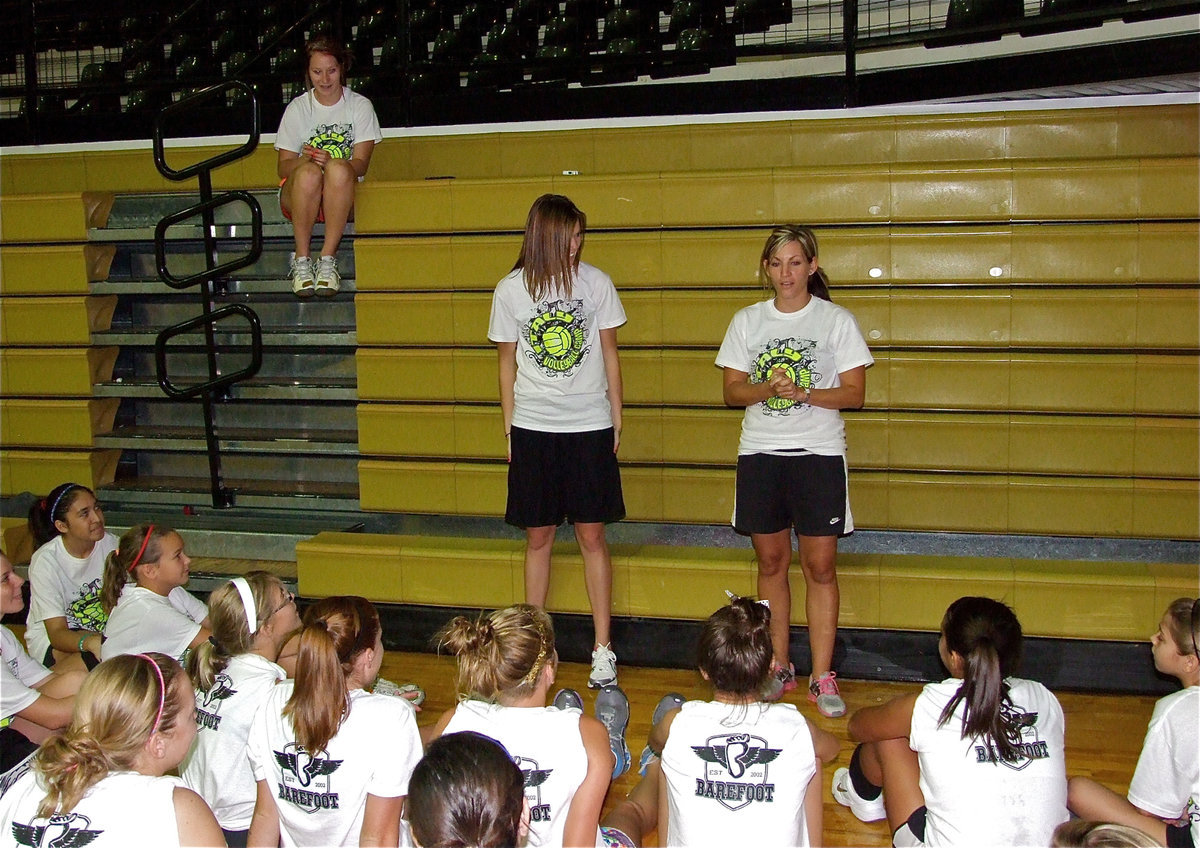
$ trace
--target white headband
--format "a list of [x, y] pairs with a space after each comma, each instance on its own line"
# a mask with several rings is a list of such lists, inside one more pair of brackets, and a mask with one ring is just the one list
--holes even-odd
[[243, 577], [235, 577], [231, 581], [241, 597], [245, 612], [250, 635], [255, 635], [258, 628], [257, 615], [257, 611], [252, 592], [247, 580]]

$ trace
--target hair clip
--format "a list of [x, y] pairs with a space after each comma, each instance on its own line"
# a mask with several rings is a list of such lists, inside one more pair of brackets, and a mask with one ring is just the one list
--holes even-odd
[[[731, 603], [741, 599], [744, 596], [740, 596], [727, 589], [725, 591]], [[770, 609], [769, 600], [767, 599], [760, 599], [756, 602]]]

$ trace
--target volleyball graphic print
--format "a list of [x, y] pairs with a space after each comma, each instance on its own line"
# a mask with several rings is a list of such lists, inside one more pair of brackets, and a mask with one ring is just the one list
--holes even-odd
[[586, 344], [588, 326], [584, 313], [582, 300], [560, 300], [541, 304], [535, 317], [522, 327], [522, 334], [529, 346], [528, 356], [543, 374], [550, 377], [570, 375], [587, 355], [589, 349]]
[[[816, 358], [815, 354], [816, 340], [788, 338], [771, 340], [765, 346], [763, 351], [754, 360], [750, 379], [752, 383], [768, 382], [775, 371], [782, 371], [799, 387], [810, 389], [820, 381], [822, 375], [814, 370]], [[767, 415], [786, 415], [797, 405], [795, 400], [779, 397], [771, 397], [762, 402]]]
[[332, 159], [348, 159], [352, 158], [354, 143], [353, 123], [346, 123], [337, 122], [333, 123], [318, 125], [306, 144], [310, 146], [328, 152]]

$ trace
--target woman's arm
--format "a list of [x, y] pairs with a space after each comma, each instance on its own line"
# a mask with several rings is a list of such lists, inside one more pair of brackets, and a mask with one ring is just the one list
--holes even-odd
[[607, 392], [611, 410], [614, 430], [614, 453], [618, 451], [622, 429], [623, 387], [617, 341], [617, 327], [600, 330], [600, 335], [604, 364], [608, 387]]
[[514, 408], [515, 399], [515, 383], [517, 370], [516, 351], [516, 342], [497, 342], [498, 362], [498, 381], [503, 423], [503, 431], [509, 444], [508, 453], [508, 458], [511, 462], [511, 425]]
[[[51, 730], [61, 729], [69, 724], [72, 714], [74, 703], [74, 697], [56, 697], [46, 694], [39, 694], [38, 698], [33, 703], [14, 714], [19, 718], [46, 729]], [[42, 739], [34, 739], [39, 743]]]
[[252, 848], [278, 848], [280, 833], [278, 813], [274, 798], [266, 780], [258, 780], [255, 808], [248, 834], [248, 845]]
[[919, 693], [914, 693], [909, 695], [901, 696], [881, 705], [859, 709], [851, 717], [848, 724], [850, 738], [857, 743], [879, 741], [890, 739], [906, 738], [910, 736], [914, 709]]
[[179, 844], [185, 848], [211, 846], [226, 846], [226, 841], [224, 835], [209, 806], [196, 792], [184, 787], [176, 787], [173, 792], [173, 800], [175, 811]]
[[808, 727], [812, 738], [815, 754], [821, 763], [830, 763], [835, 759], [840, 749], [840, 740], [828, 732], [821, 729], [808, 722]]
[[212, 634], [212, 632], [207, 625], [207, 617], [204, 622], [206, 623], [201, 625], [195, 636], [191, 641], [188, 646], [189, 649], [193, 649], [208, 639]]
[[432, 742], [444, 734], [446, 728], [455, 714], [456, 707], [452, 707], [444, 712], [433, 726], [427, 725], [419, 730], [423, 746], [427, 747]]
[[367, 794], [359, 842], [359, 846], [397, 846], [399, 842], [399, 822], [406, 796], [390, 797], [383, 797]]
[[304, 162], [308, 157], [298, 152], [283, 149], [279, 149], [277, 159], [277, 175], [281, 180], [285, 180], [289, 178], [294, 170]]
[[825, 844], [823, 840], [823, 804], [822, 791], [824, 786], [823, 763], [821, 759], [816, 759], [815, 764], [815, 773], [806, 786], [804, 802], [806, 828], [808, 833], [810, 846], [820, 846]]
[[725, 404], [732, 407], [747, 407], [766, 400], [772, 397], [776, 394], [770, 382], [750, 383], [748, 372], [741, 371], [726, 366], [723, 370], [723, 396]]
[[83, 648], [99, 658], [102, 640], [100, 634], [91, 631], [70, 629], [65, 615], [43, 620], [51, 646], [55, 649], [65, 653], [80, 653], [79, 644], [82, 638]]
[[596, 718], [584, 715], [580, 717], [579, 727], [587, 758], [587, 771], [584, 779], [571, 802], [564, 827], [564, 845], [590, 846], [596, 843], [598, 825], [605, 797], [611, 780], [613, 769], [613, 759], [607, 731], [602, 723]]
[[349, 162], [355, 173], [358, 178], [366, 177], [375, 144], [373, 139], [356, 143], [353, 148], [352, 157]]
[[865, 399], [865, 366], [859, 366], [839, 374], [840, 386], [829, 388], [815, 388], [809, 389], [799, 386], [780, 370], [775, 371], [769, 381], [773, 393], [777, 396], [828, 409], [840, 410], [861, 408]]

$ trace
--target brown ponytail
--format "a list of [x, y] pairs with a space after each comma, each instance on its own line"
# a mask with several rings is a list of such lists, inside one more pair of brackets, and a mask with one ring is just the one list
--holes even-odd
[[697, 647], [698, 666], [717, 690], [739, 696], [752, 696], [757, 699], [770, 671], [773, 652], [770, 633], [770, 610], [766, 605], [750, 597], [733, 597], [729, 604], [713, 613], [704, 624]]
[[1004, 679], [1016, 671], [1021, 656], [1022, 629], [1013, 611], [1003, 603], [984, 597], [963, 597], [951, 604], [942, 621], [942, 632], [947, 649], [963, 657], [963, 682], [941, 713], [938, 726], [943, 726], [950, 720], [960, 702], [964, 703], [961, 738], [977, 738], [994, 749], [1001, 759], [1014, 760], [1020, 757], [1021, 728]]
[[291, 718], [297, 741], [311, 756], [323, 752], [349, 713], [348, 680], [355, 661], [364, 650], [374, 648], [381, 629], [378, 613], [367, 599], [356, 596], [324, 598], [307, 609], [300, 635], [294, 690], [283, 710], [283, 715]]

